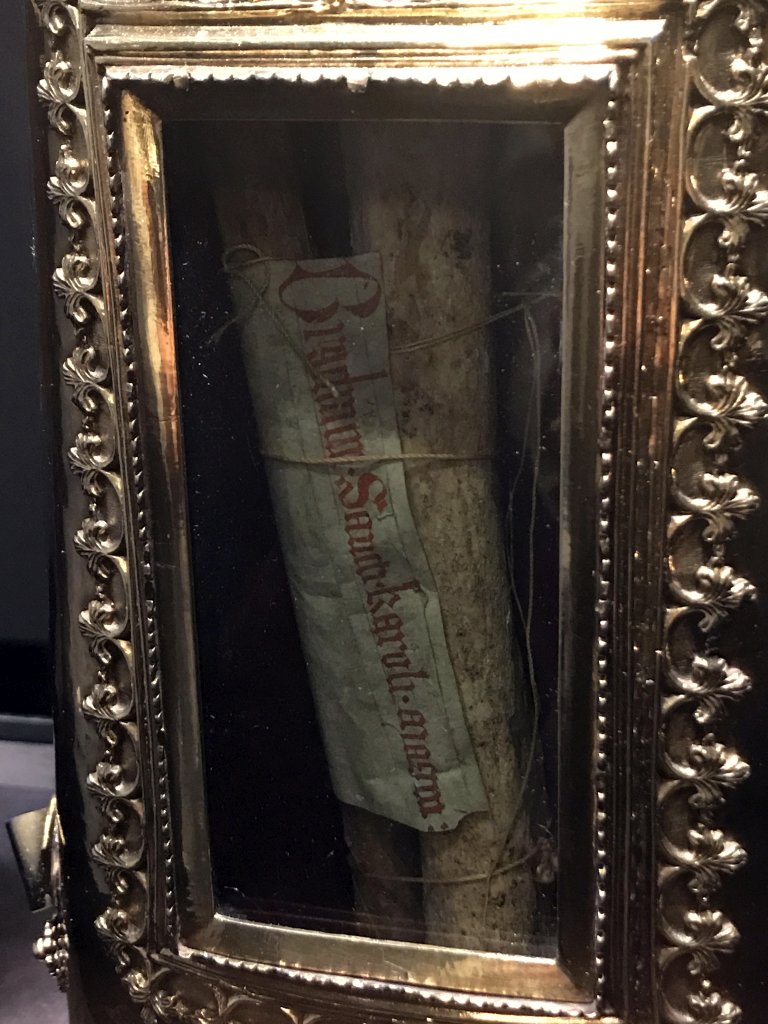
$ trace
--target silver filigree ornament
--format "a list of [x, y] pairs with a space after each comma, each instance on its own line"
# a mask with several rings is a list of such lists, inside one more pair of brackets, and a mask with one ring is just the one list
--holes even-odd
[[[662, 700], [662, 781], [659, 791], [659, 928], [663, 943], [659, 961], [662, 978], [662, 1011], [667, 1024], [735, 1024], [742, 1017], [738, 1006], [712, 984], [721, 954], [731, 952], [739, 938], [735, 926], [713, 903], [724, 877], [741, 867], [747, 856], [741, 845], [716, 826], [715, 816], [729, 790], [749, 777], [749, 767], [736, 751], [720, 740], [715, 730], [727, 707], [750, 690], [751, 679], [714, 650], [715, 635], [729, 616], [756, 593], [753, 584], [727, 563], [727, 544], [736, 523], [758, 506], [758, 495], [728, 464], [745, 431], [766, 419], [768, 404], [738, 368], [742, 352], [758, 350], [768, 317], [768, 296], [751, 282], [745, 257], [754, 228], [768, 224], [768, 191], [748, 162], [760, 134], [766, 131], [768, 69], [762, 56], [766, 6], [754, 0], [707, 0], [689, 4], [689, 64], [696, 93], [688, 129], [688, 194], [694, 208], [684, 227], [686, 254], [699, 272], [683, 282], [684, 312], [680, 327], [677, 382], [678, 418], [673, 441], [683, 473], [676, 471], [671, 490], [674, 506], [669, 528], [669, 590], [673, 603], [667, 610], [666, 691]], [[732, 158], [719, 175], [719, 193], [705, 193], [699, 182], [697, 145], [703, 131], [719, 124], [723, 145]], [[730, 60], [730, 80], [723, 84], [701, 55], [699, 43], [726, 14], [739, 45]], [[714, 239], [715, 252], [706, 289], [702, 284], [696, 248], [706, 236]], [[703, 344], [720, 365], [703, 374], [691, 369], [690, 351]], [[700, 563], [692, 567], [691, 538], [699, 531]], [[734, 34], [718, 44], [719, 55], [732, 42]]]
[[[37, 92], [48, 108], [49, 121], [59, 139], [58, 153], [47, 190], [68, 232], [68, 246], [52, 282], [73, 325], [74, 346], [63, 367], [63, 381], [72, 388], [72, 398], [83, 419], [68, 454], [71, 467], [80, 480], [88, 506], [75, 538], [75, 548], [85, 559], [94, 592], [79, 617], [79, 626], [93, 657], [94, 677], [81, 705], [84, 714], [95, 722], [104, 743], [104, 756], [86, 782], [100, 802], [105, 816], [105, 829], [92, 848], [92, 858], [104, 866], [112, 901], [104, 915], [114, 926], [114, 935], [133, 942], [141, 937], [136, 921], [143, 918], [146, 894], [138, 893], [132, 874], [142, 867], [145, 854], [143, 812], [138, 767], [132, 774], [125, 769], [127, 760], [138, 766], [138, 757], [126, 753], [137, 737], [130, 624], [125, 599], [129, 587], [124, 524], [124, 476], [117, 449], [117, 415], [107, 347], [104, 300], [101, 291], [101, 261], [96, 228], [97, 215], [91, 173], [89, 125], [84, 103], [78, 36], [80, 12], [74, 5], [54, 0], [40, 3], [40, 17], [52, 48]], [[45, 956], [63, 958], [61, 923], [55, 918], [38, 951]]]

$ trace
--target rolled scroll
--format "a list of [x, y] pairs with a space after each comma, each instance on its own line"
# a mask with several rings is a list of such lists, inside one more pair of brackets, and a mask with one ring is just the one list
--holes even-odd
[[535, 894], [527, 853], [529, 841], [521, 758], [513, 743], [510, 724], [516, 713], [515, 689], [524, 686], [517, 656], [513, 658], [509, 585], [493, 469], [495, 411], [489, 332], [483, 325], [490, 313], [489, 223], [482, 171], [484, 154], [482, 126], [372, 122], [346, 125], [342, 128], [354, 251], [382, 254], [393, 384], [403, 452], [465, 453], [465, 462], [406, 460], [405, 473], [413, 517], [437, 587], [447, 643], [469, 731], [488, 799], [489, 811], [469, 814], [453, 830], [421, 835], [425, 917], [429, 941], [498, 951], [531, 931]]
[[[429, 942], [499, 951], [530, 931], [534, 899], [522, 774], [511, 731], [518, 679], [511, 637], [509, 587], [493, 469], [494, 401], [487, 319], [490, 309], [488, 223], [480, 174], [482, 127], [378, 124], [347, 124], [341, 129], [354, 255], [328, 259], [311, 252], [284, 127], [261, 125], [251, 140], [220, 128], [227, 138], [216, 147], [216, 203], [225, 247], [246, 257], [230, 265], [246, 364], [281, 542], [335, 791], [341, 802], [355, 876], [357, 909], [380, 923], [369, 930], [382, 937], [417, 937], [422, 902]], [[420, 836], [421, 871], [410, 857], [415, 832]]]
[[[258, 299], [260, 254], [298, 260], [313, 257], [300, 194], [293, 167], [293, 147], [285, 124], [260, 124], [257, 131], [243, 132], [239, 125], [218, 124], [210, 129], [214, 136], [210, 150], [213, 156], [209, 173], [222, 244], [231, 270], [232, 294], [244, 349], [259, 345], [254, 317]], [[423, 936], [420, 887], [409, 880], [419, 872], [418, 853], [411, 830], [387, 818], [344, 802], [340, 803], [345, 837], [349, 850], [355, 894], [355, 907], [365, 931], [380, 938], [405, 937], [418, 940]], [[278, 519], [285, 509], [276, 508]], [[251, 378], [252, 390], [259, 390]]]

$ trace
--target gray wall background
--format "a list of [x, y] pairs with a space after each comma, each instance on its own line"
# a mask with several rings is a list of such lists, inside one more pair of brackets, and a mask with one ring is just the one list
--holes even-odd
[[[0, 176], [3, 211], [0, 221], [0, 649], [5, 644], [42, 646], [48, 643], [48, 550], [49, 476], [42, 407], [40, 332], [38, 309], [38, 284], [35, 263], [32, 140], [31, 118], [39, 124], [31, 82], [36, 75], [36, 66], [27, 67], [26, 17], [29, 0], [4, 0], [0, 7], [0, 96]], [[9, 682], [0, 659], [0, 690]]]

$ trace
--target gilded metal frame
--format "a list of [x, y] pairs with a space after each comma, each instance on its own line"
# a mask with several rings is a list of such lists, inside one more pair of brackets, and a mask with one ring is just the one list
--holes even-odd
[[[727, 463], [740, 431], [766, 417], [768, 407], [739, 370], [739, 351], [755, 339], [768, 316], [768, 297], [748, 279], [749, 231], [768, 222], [767, 184], [749, 162], [765, 129], [768, 89], [762, 34], [768, 14], [761, 0], [703, 0], [697, 3], [612, 2], [516, 4], [324, 3], [241, 0], [226, 6], [207, 0], [38, 0], [48, 50], [39, 94], [48, 107], [56, 163], [48, 188], [67, 232], [53, 287], [63, 300], [64, 376], [80, 418], [68, 458], [87, 500], [73, 539], [82, 563], [67, 554], [68, 601], [85, 602], [78, 621], [92, 660], [72, 654], [71, 698], [102, 743], [83, 785], [86, 800], [106, 815], [89, 855], [103, 870], [107, 904], [95, 924], [145, 1021], [296, 1021], [323, 1017], [511, 1021], [587, 1019], [713, 1024], [738, 1020], [738, 1008], [713, 985], [718, 955], [733, 948], [737, 933], [716, 906], [720, 879], [743, 861], [744, 851], [717, 827], [713, 812], [748, 768], [714, 731], [726, 704], [748, 690], [749, 679], [715, 653], [713, 632], [752, 590], [726, 563], [726, 539], [735, 521], [755, 507], [758, 497]], [[166, 276], [142, 272], [127, 259], [126, 230], [155, 246], [157, 223], [126, 215], [123, 180], [139, 183], [162, 204], [162, 179], [151, 142], [130, 151], [118, 143], [126, 85], [169, 90], [208, 80], [234, 83], [277, 73], [287, 76], [337, 76], [358, 85], [376, 76], [444, 82], [508, 80], [513, 88], [543, 87], [565, 97], [592, 80], [611, 83], [603, 123], [600, 369], [593, 396], [597, 426], [593, 684], [594, 688], [590, 883], [595, 889], [589, 941], [594, 983], [588, 999], [565, 999], [545, 969], [521, 959], [510, 965], [511, 994], [429, 988], [192, 950], [179, 940], [176, 886], [179, 870], [160, 649], [177, 641], [158, 630], [151, 460], [146, 459], [145, 385], [138, 369], [149, 322], [157, 352], [174, 344]], [[161, 396], [170, 430], [179, 419], [170, 390]], [[67, 510], [81, 499], [72, 485]], [[139, 128], [151, 134], [151, 114]]]

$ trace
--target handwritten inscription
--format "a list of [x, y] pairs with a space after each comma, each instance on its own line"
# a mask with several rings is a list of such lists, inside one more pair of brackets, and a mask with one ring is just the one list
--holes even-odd
[[246, 340], [246, 362], [264, 450], [280, 457], [267, 462], [273, 501], [334, 785], [340, 799], [423, 830], [452, 829], [464, 815], [487, 806], [447, 651], [438, 596], [408, 503], [389, 362], [380, 261], [374, 254], [346, 260], [270, 261], [266, 311], [260, 311]]
[[[365, 506], [371, 504], [381, 513], [389, 507], [389, 496], [383, 480], [371, 471], [356, 475], [355, 469], [349, 469], [346, 476], [336, 472], [333, 477], [337, 498], [344, 511], [344, 525], [349, 553], [357, 575], [366, 590], [365, 606], [370, 622], [371, 633], [381, 651], [380, 658], [389, 692], [396, 704], [397, 718], [408, 768], [415, 781], [415, 791], [420, 813], [425, 818], [444, 811], [438, 776], [426, 743], [428, 736], [427, 719], [422, 711], [410, 706], [417, 681], [427, 679], [428, 672], [413, 667], [407, 638], [408, 626], [395, 610], [404, 591], [423, 593], [419, 581], [414, 579], [398, 583], [386, 583], [388, 564], [377, 550], [374, 518]], [[355, 379], [350, 376], [347, 360], [348, 351], [341, 322], [337, 322], [323, 331], [324, 339], [306, 352], [309, 364], [321, 379], [314, 382], [312, 389], [325, 452], [330, 460], [366, 455], [364, 442], [356, 421]], [[313, 342], [319, 331], [312, 329], [303, 332], [305, 341]], [[335, 303], [324, 314], [331, 320], [336, 311]]]

